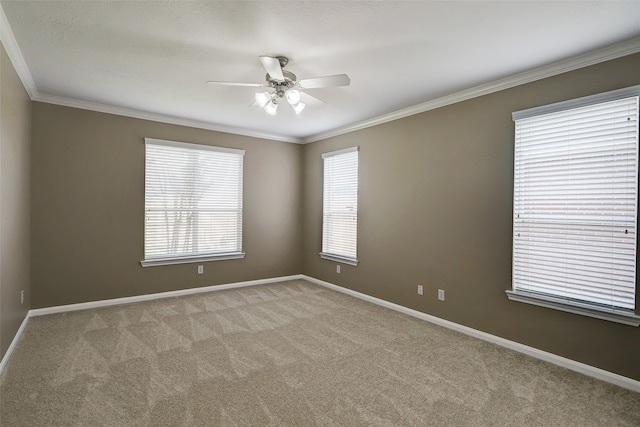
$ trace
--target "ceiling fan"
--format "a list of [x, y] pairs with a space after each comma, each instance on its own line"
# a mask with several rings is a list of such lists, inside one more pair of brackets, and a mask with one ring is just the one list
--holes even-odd
[[293, 109], [296, 114], [300, 114], [307, 104], [323, 104], [323, 101], [302, 91], [304, 89], [310, 89], [339, 86], [349, 86], [350, 78], [345, 74], [332, 75], [298, 80], [296, 74], [284, 69], [290, 60], [284, 56], [263, 56], [259, 58], [267, 72], [264, 83], [242, 83], [218, 81], [208, 81], [209, 84], [233, 86], [256, 87], [266, 87], [267, 91], [255, 93], [255, 102], [270, 115], [276, 115], [278, 107], [280, 101], [285, 100]]

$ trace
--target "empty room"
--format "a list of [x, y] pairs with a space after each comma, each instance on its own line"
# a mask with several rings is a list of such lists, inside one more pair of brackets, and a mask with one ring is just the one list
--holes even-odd
[[10, 1], [0, 0], [0, 426], [640, 426], [640, 301], [637, 290], [638, 153], [640, 81], [640, 1]]

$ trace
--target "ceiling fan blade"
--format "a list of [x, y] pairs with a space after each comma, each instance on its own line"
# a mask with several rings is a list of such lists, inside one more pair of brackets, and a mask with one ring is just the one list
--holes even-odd
[[325, 104], [325, 101], [308, 94], [304, 92], [300, 92], [300, 97], [301, 95], [300, 101], [308, 105], [315, 106], [320, 106]]
[[207, 84], [219, 85], [230, 86], [254, 87], [263, 87], [266, 85], [259, 83], [242, 83], [234, 82], [214, 81], [207, 81]]
[[335, 75], [322, 77], [312, 78], [299, 80], [298, 83], [301, 87], [305, 89], [316, 88], [331, 87], [336, 86], [346, 86], [350, 85], [350, 78], [345, 74]]
[[279, 59], [277, 58], [266, 56], [259, 56], [259, 58], [267, 72], [271, 78], [279, 81], [283, 81], [284, 77], [280, 63]]

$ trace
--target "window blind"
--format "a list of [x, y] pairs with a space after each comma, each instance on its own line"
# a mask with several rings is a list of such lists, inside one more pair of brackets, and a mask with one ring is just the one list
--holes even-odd
[[244, 151], [207, 146], [151, 139], [146, 139], [145, 184], [145, 219], [144, 260], [193, 258], [211, 255], [238, 253], [242, 251], [242, 187]]
[[514, 291], [561, 298], [568, 304], [586, 304], [598, 310], [635, 309], [638, 139], [638, 95], [527, 117], [515, 118], [513, 280]]
[[357, 226], [358, 204], [358, 146], [347, 149], [323, 154], [324, 164], [323, 195], [323, 224], [322, 255], [335, 256], [355, 261], [357, 257]]

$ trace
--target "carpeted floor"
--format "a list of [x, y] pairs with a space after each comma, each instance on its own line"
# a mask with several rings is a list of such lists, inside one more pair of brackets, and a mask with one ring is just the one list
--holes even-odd
[[0, 426], [344, 426], [640, 426], [640, 394], [632, 392], [408, 316], [299, 280], [161, 300], [31, 318], [0, 380]]

